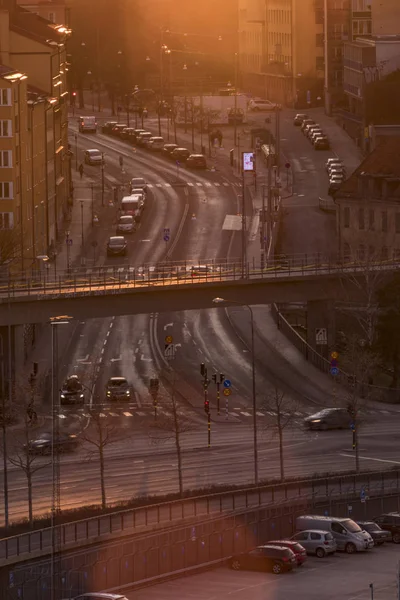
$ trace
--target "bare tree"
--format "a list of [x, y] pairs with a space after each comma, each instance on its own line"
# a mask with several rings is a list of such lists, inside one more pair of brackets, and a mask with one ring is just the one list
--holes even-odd
[[0, 267], [1, 269], [9, 265], [15, 260], [19, 259], [21, 256], [21, 238], [19, 229], [15, 228], [11, 229], [0, 229]]
[[286, 430], [292, 427], [295, 418], [296, 406], [293, 400], [290, 399], [286, 396], [284, 391], [280, 389], [275, 385], [263, 401], [262, 406], [267, 412], [272, 413], [272, 419], [266, 427], [266, 429], [270, 429], [273, 433], [273, 435], [278, 435], [280, 466], [280, 478], [283, 483], [285, 478], [284, 457], [284, 435]]
[[193, 423], [185, 414], [180, 407], [177, 397], [176, 388], [176, 373], [171, 371], [165, 371], [164, 374], [165, 385], [159, 393], [156, 401], [161, 410], [157, 410], [157, 415], [152, 425], [149, 430], [149, 437], [153, 443], [165, 443], [170, 440], [173, 440], [176, 449], [179, 490], [180, 495], [183, 496], [183, 480], [181, 436], [185, 433], [193, 429]]

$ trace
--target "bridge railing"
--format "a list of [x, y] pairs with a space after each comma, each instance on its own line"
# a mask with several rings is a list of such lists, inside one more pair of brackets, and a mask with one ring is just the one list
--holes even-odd
[[58, 295], [95, 294], [96, 292], [151, 287], [245, 280], [259, 280], [333, 274], [348, 276], [362, 272], [367, 268], [371, 270], [385, 270], [392, 271], [400, 268], [400, 262], [396, 261], [375, 262], [366, 264], [355, 262], [345, 262], [337, 260], [335, 256], [298, 254], [293, 256], [279, 256], [262, 264], [254, 262], [243, 265], [240, 261], [223, 260], [166, 262], [140, 265], [101, 266], [88, 269], [80, 268], [56, 273], [25, 273], [23, 277], [12, 273], [9, 277], [0, 279], [0, 298], [11, 300], [26, 296], [45, 296]]
[[[386, 494], [394, 494], [400, 492], [399, 470], [390, 470], [353, 474], [341, 474], [334, 476], [300, 480], [279, 484], [245, 488], [237, 490], [194, 497], [124, 510], [83, 520], [58, 525], [61, 542], [63, 548], [90, 543], [106, 535], [125, 535], [143, 531], [147, 528], [166, 527], [185, 520], [203, 519], [220, 514], [224, 516], [252, 508], [264, 507], [307, 499], [314, 501], [329, 500], [333, 497], [359, 497], [362, 490], [370, 497]], [[52, 528], [45, 528], [0, 540], [0, 566], [8, 560], [27, 557], [33, 553], [37, 554], [50, 552], [52, 541]]]

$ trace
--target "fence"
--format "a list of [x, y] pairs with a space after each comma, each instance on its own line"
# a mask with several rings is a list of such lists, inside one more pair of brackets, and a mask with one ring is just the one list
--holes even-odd
[[[174, 524], [213, 517], [233, 515], [254, 508], [282, 505], [309, 499], [313, 501], [344, 497], [349, 498], [360, 495], [362, 488], [372, 497], [387, 493], [396, 493], [400, 492], [399, 471], [392, 470], [383, 472], [368, 472], [302, 480], [285, 483], [218, 493], [206, 496], [201, 496], [120, 511], [92, 518], [59, 525], [62, 550], [98, 541], [105, 536], [118, 536], [143, 532], [147, 528], [167, 528]], [[52, 549], [52, 528], [47, 528], [0, 540], [0, 567], [5, 564], [29, 559], [29, 555], [47, 555]]]

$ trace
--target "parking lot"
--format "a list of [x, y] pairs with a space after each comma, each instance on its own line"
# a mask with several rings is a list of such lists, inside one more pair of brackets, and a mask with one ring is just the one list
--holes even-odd
[[[373, 549], [367, 552], [349, 556], [343, 553], [337, 553], [331, 557], [323, 559], [309, 557], [304, 566], [289, 573], [277, 576], [269, 573], [240, 571], [236, 572], [224, 567], [197, 575], [186, 577], [127, 594], [128, 600], [238, 600], [323, 600], [372, 600], [394, 600], [397, 596], [397, 571], [400, 558], [400, 545], [389, 543], [381, 547]], [[373, 597], [370, 587], [373, 583]]]

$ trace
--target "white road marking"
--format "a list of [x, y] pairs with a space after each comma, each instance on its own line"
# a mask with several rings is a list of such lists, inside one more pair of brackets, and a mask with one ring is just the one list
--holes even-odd
[[137, 354], [139, 352], [139, 348], [137, 347], [135, 350], [135, 354]]
[[147, 187], [149, 188], [153, 188], [153, 184], [149, 184], [148, 182]]
[[251, 415], [250, 413], [241, 411], [240, 414], [243, 415], [247, 417], [251, 416]]
[[256, 410], [256, 414], [259, 416], [265, 417], [264, 416], [266, 415], [264, 413], [257, 411]]
[[215, 185], [216, 187], [220, 187], [221, 184], [216, 182]]
[[132, 417], [133, 415], [133, 414], [127, 411], [123, 412], [123, 415], [128, 417]]
[[152, 362], [153, 359], [151, 358], [147, 358], [143, 355], [145, 354], [141, 354], [141, 360], [147, 362]]
[[189, 182], [186, 184], [191, 187], [194, 187], [194, 184]]
[[[360, 459], [369, 460], [378, 462], [395, 464], [399, 465], [400, 461], [395, 461], [387, 459], [383, 459], [375, 458], [371, 457], [359, 456]], [[341, 453], [338, 455], [345, 457], [354, 458], [354, 455], [350, 454]]]
[[139, 411], [137, 411], [136, 414], [142, 417], [147, 415], [146, 414], [146, 413]]
[[109, 416], [110, 414], [112, 417], [116, 417], [120, 416], [118, 414], [113, 412], [109, 412]]
[[173, 322], [169, 323], [168, 322], [165, 326], [164, 324], [164, 331], [166, 331], [169, 327], [173, 327]]
[[84, 362], [88, 361], [89, 357], [89, 354], [87, 354], [85, 358], [79, 359], [77, 359], [77, 362], [81, 362], [86, 363]]
[[202, 187], [204, 185], [202, 183], [198, 182], [195, 184], [199, 187]]
[[118, 358], [111, 358], [110, 361], [113, 362], [117, 362], [122, 360], [121, 354]]
[[205, 185], [207, 187], [212, 187], [212, 184], [210, 182], [206, 182]]
[[101, 354], [104, 354], [105, 350], [104, 345], [103, 348], [101, 350]]
[[223, 186], [228, 187], [229, 187], [230, 184], [227, 182], [223, 182]]
[[156, 186], [156, 187], [161, 188], [162, 186], [162, 184], [161, 183], [157, 183]]

